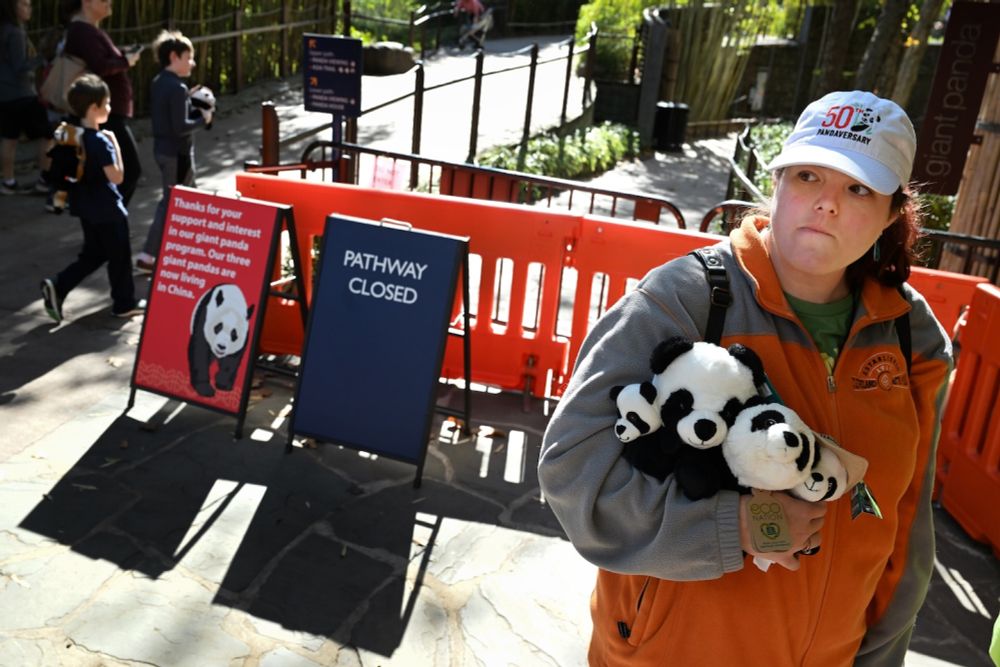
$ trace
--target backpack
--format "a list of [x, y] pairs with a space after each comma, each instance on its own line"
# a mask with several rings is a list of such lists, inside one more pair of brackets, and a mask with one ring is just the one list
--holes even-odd
[[53, 134], [54, 144], [47, 154], [52, 159], [49, 171], [50, 183], [54, 186], [53, 207], [55, 213], [60, 213], [65, 209], [69, 192], [83, 176], [86, 159], [86, 155], [83, 140], [84, 128], [65, 122], [60, 123]]
[[62, 111], [68, 111], [69, 107], [66, 97], [69, 90], [74, 81], [82, 75], [88, 72], [85, 62], [81, 59], [63, 52], [58, 54], [53, 60], [39, 91], [41, 99], [55, 109]]
[[[715, 247], [698, 248], [689, 253], [698, 259], [705, 270], [710, 293], [710, 307], [704, 340], [711, 343], [720, 344], [727, 307], [732, 304], [732, 296], [729, 286], [728, 275], [721, 255]], [[912, 347], [909, 310], [895, 319], [894, 323], [901, 350], [907, 366], [907, 376], [910, 375], [912, 363]], [[900, 294], [903, 294], [902, 287], [899, 287]]]

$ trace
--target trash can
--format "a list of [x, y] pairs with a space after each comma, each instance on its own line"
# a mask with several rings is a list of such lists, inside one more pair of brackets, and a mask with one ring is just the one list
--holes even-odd
[[654, 122], [654, 137], [656, 150], [664, 151], [680, 151], [684, 142], [689, 108], [685, 103], [666, 102], [657, 102], [657, 107]]

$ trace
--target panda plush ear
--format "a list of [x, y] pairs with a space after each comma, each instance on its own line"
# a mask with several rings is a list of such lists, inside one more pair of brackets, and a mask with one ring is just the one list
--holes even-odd
[[752, 349], [738, 343], [731, 345], [728, 349], [728, 353], [750, 369], [752, 373], [754, 385], [759, 387], [766, 382], [766, 376], [763, 364], [760, 358]]
[[[656, 389], [652, 382], [646, 381], [639, 384], [639, 394], [651, 405], [653, 405], [657, 395]], [[613, 386], [609, 393], [611, 400], [616, 400], [625, 387], [626, 386], [621, 385]]]
[[690, 340], [683, 337], [673, 337], [658, 344], [654, 350], [650, 358], [650, 363], [651, 369], [654, 374], [660, 374], [678, 357], [688, 352], [693, 349], [694, 343]]

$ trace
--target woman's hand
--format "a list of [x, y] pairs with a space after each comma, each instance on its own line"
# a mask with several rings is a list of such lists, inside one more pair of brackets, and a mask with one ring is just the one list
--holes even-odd
[[821, 530], [827, 510], [827, 504], [823, 502], [809, 502], [797, 499], [785, 493], [776, 492], [772, 495], [781, 503], [788, 527], [788, 539], [792, 546], [789, 550], [782, 552], [761, 552], [756, 550], [751, 536], [752, 526], [749, 504], [753, 495], [741, 495], [739, 507], [740, 541], [742, 549], [752, 556], [758, 556], [794, 571], [799, 569], [798, 551], [817, 548], [821, 542]]

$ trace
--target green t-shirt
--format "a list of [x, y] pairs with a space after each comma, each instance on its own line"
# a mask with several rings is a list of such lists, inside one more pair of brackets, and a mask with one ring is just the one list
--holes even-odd
[[785, 296], [793, 310], [807, 330], [819, 350], [827, 369], [828, 374], [832, 374], [836, 360], [850, 327], [854, 308], [854, 296], [850, 295], [831, 303], [819, 304], [798, 299], [786, 293]]

